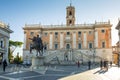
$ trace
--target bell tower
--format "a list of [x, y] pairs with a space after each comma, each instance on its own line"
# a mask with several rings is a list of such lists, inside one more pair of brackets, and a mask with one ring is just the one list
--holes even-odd
[[66, 25], [69, 26], [74, 26], [75, 24], [75, 10], [74, 6], [71, 5], [71, 1], [70, 3], [70, 7], [69, 5], [66, 9]]

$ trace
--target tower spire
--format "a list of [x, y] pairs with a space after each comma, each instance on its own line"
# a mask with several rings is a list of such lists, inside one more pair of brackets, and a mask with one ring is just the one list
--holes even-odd
[[73, 5], [72, 7], [72, 0], [68, 0], [70, 1], [70, 7], [69, 5], [66, 9], [67, 14], [66, 12], [67, 15], [66, 16], [66, 25], [69, 26], [74, 26], [75, 24], [75, 9]]

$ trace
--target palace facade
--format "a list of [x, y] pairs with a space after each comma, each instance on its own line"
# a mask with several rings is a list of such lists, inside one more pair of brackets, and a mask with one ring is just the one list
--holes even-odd
[[1, 64], [2, 60], [6, 59], [7, 62], [9, 62], [8, 59], [8, 51], [9, 43], [10, 33], [14, 32], [8, 27], [10, 26], [2, 22], [0, 22], [0, 62]]
[[52, 59], [56, 57], [61, 61], [67, 60], [72, 61], [80, 60], [81, 61], [86, 61], [90, 60], [93, 61], [97, 61], [101, 59], [105, 59], [111, 61], [112, 59], [112, 54], [111, 37], [111, 29], [112, 25], [111, 25], [109, 20], [106, 22], [99, 22], [95, 21], [95, 23], [91, 24], [75, 24], [75, 7], [71, 5], [66, 8], [66, 24], [64, 25], [50, 25], [32, 24], [27, 24], [23, 27], [24, 33], [24, 42], [23, 57], [24, 61], [31, 61], [33, 54], [29, 53], [30, 45], [33, 42], [28, 38], [32, 38], [37, 35], [40, 35], [43, 41], [43, 43], [46, 47], [47, 49], [44, 53], [47, 58], [46, 57], [46, 62], [48, 62], [52, 60]]

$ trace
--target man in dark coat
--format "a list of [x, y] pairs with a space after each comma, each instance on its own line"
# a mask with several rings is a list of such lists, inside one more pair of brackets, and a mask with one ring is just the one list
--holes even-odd
[[90, 71], [91, 67], [91, 61], [88, 61], [88, 68]]
[[80, 62], [78, 60], [77, 65], [79, 69], [80, 66]]
[[102, 71], [103, 65], [103, 61], [101, 59], [100, 64], [100, 68]]
[[7, 65], [6, 58], [3, 62], [3, 70], [5, 73], [5, 70]]

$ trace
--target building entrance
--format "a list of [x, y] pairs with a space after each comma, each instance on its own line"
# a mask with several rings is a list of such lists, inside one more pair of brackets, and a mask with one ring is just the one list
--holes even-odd
[[114, 64], [118, 64], [119, 54], [118, 53], [114, 53], [113, 56], [113, 62]]

